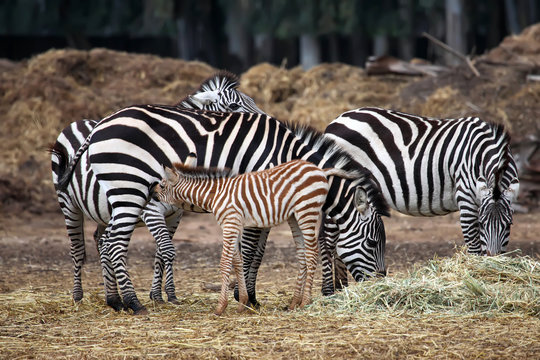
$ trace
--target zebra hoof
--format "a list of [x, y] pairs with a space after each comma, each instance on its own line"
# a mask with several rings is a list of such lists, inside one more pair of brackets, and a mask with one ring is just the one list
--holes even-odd
[[107, 298], [106, 301], [107, 305], [111, 307], [116, 311], [126, 310], [126, 308], [120, 297], [110, 297], [112, 298]]
[[144, 306], [136, 310], [134, 310], [133, 315], [138, 315], [136, 316], [143, 315], [148, 315], [148, 311]]
[[158, 294], [153, 294], [151, 291], [149, 295], [149, 296], [151, 300], [152, 300], [157, 303], [161, 304], [165, 303], [165, 302], [160, 293]]
[[168, 299], [169, 304], [170, 303], [176, 305], [180, 305], [180, 304], [179, 300], [175, 297], [174, 298], [170, 297]]

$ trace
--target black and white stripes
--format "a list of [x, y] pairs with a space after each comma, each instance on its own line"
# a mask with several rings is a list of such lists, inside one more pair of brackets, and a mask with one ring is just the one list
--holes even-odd
[[[509, 136], [502, 126], [489, 123], [474, 117], [455, 119], [433, 119], [377, 108], [363, 108], [344, 113], [328, 126], [325, 133], [359, 162], [371, 171], [380, 185], [385, 198], [391, 207], [402, 213], [417, 216], [437, 216], [459, 210], [461, 214], [461, 224], [465, 240], [471, 253], [484, 253], [497, 254], [506, 249], [511, 221], [511, 202], [517, 195], [519, 184], [516, 167], [510, 152]], [[509, 232], [501, 232], [494, 229], [503, 220]]]
[[[181, 109], [175, 107], [146, 105], [126, 108], [104, 119], [96, 127], [87, 143], [88, 149], [85, 153], [100, 184], [106, 193], [112, 212], [102, 251], [104, 264], [110, 262], [123, 295], [123, 302], [137, 313], [145, 310], [136, 297], [125, 266], [125, 256], [130, 237], [139, 216], [149, 197], [151, 190], [163, 177], [163, 167], [183, 160], [190, 153], [197, 153], [197, 166], [229, 168], [239, 173], [262, 169], [294, 159], [304, 159], [321, 167], [360, 168], [347, 155], [339, 151], [331, 140], [319, 140], [315, 149], [278, 120], [263, 115], [246, 113], [220, 113]], [[330, 177], [329, 201], [324, 204], [323, 211], [337, 223], [340, 231], [338, 245], [348, 253], [343, 259], [355, 278], [362, 278], [365, 273], [375, 273], [385, 271], [380, 268], [384, 263], [381, 247], [366, 240], [366, 225], [370, 220], [381, 222], [380, 215], [387, 211], [375, 184], [366, 173], [357, 180]], [[354, 206], [354, 195], [356, 187], [364, 187], [368, 205], [366, 212], [360, 213]], [[60, 188], [69, 182], [70, 175], [79, 158], [70, 165], [64, 180], [59, 182]], [[377, 234], [370, 234], [370, 241], [385, 241]]]

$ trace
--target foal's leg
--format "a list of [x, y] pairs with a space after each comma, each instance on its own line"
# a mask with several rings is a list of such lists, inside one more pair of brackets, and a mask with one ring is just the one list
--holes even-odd
[[[233, 266], [232, 262], [235, 251], [238, 251], [238, 244], [237, 246], [238, 239], [241, 233], [241, 226], [238, 221], [232, 219], [221, 225], [223, 233], [223, 245], [220, 263], [220, 268], [222, 283], [218, 304], [215, 313], [217, 315], [221, 315], [228, 305], [228, 291], [231, 271]], [[243, 291], [246, 292], [240, 296], [247, 296], [247, 292], [245, 289], [245, 278], [243, 284]]]
[[292, 310], [296, 308], [302, 302], [302, 298], [303, 288], [305, 281], [307, 272], [306, 265], [306, 258], [304, 242], [303, 236], [298, 224], [296, 218], [292, 217], [288, 221], [289, 225], [291, 229], [296, 246], [296, 255], [298, 263], [298, 271], [294, 294], [293, 293], [293, 298], [289, 306], [289, 309]]

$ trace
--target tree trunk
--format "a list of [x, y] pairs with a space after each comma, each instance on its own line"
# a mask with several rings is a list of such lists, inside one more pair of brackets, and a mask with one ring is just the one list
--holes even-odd
[[311, 34], [304, 34], [300, 36], [300, 63], [305, 70], [307, 70], [320, 63], [320, 46], [317, 39], [315, 35]]
[[[465, 35], [465, 19], [463, 11], [463, 0], [446, 0], [446, 42], [448, 46], [463, 54], [467, 54], [467, 51]], [[447, 65], [456, 65], [462, 61], [454, 55], [447, 53], [445, 57]]]

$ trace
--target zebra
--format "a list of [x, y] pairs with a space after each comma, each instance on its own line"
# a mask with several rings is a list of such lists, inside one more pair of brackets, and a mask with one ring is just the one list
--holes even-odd
[[[175, 164], [175, 169], [165, 168], [165, 177], [154, 189], [154, 198], [163, 202], [179, 206], [187, 204], [196, 206], [214, 214], [223, 231], [223, 247], [220, 265], [222, 280], [222, 286], [216, 315], [221, 315], [227, 305], [227, 297], [232, 261], [234, 257], [234, 266], [239, 286], [240, 311], [247, 304], [248, 298], [238, 240], [244, 227], [270, 228], [288, 220], [296, 245], [297, 257], [299, 264], [295, 291], [289, 310], [311, 303], [311, 289], [318, 259], [317, 240], [317, 233], [322, 210], [329, 188], [327, 177], [333, 175], [354, 178], [353, 175], [336, 169], [326, 169], [322, 170], [315, 165], [304, 160], [293, 160], [269, 169], [237, 175], [228, 169], [211, 169], [187, 167], [181, 164]], [[355, 196], [361, 196], [362, 190], [357, 188]], [[366, 202], [362, 202], [362, 208], [358, 211], [365, 211]]]
[[[435, 119], [379, 108], [367, 107], [345, 112], [327, 126], [325, 134], [356, 160], [371, 171], [381, 188], [384, 197], [391, 208], [405, 214], [415, 216], [437, 216], [460, 210], [461, 227], [468, 252], [473, 254], [494, 255], [505, 251], [509, 240], [513, 212], [511, 205], [520, 190], [517, 168], [510, 150], [510, 137], [502, 125], [486, 122], [477, 117], [470, 117], [454, 119]], [[326, 223], [324, 244], [328, 245], [322, 255], [323, 271], [323, 294], [333, 294], [331, 262], [332, 256], [332, 238], [336, 238], [336, 226], [330, 223]], [[337, 263], [336, 286], [342, 280], [345, 284], [347, 274], [343, 270], [343, 264]]]
[[[138, 300], [126, 268], [125, 257], [130, 237], [143, 208], [148, 201], [151, 190], [163, 177], [163, 166], [171, 166], [190, 153], [197, 153], [197, 166], [229, 168], [238, 173], [260, 170], [294, 159], [304, 159], [322, 168], [359, 169], [360, 165], [339, 149], [334, 142], [314, 132], [291, 129], [283, 123], [267, 115], [251, 113], [224, 113], [194, 110], [162, 105], [141, 105], [124, 108], [102, 120], [80, 148], [59, 182], [59, 189], [65, 189], [73, 174], [73, 169], [82, 158], [83, 153], [103, 189], [112, 208], [110, 221], [100, 243], [101, 260], [105, 268], [112, 266], [114, 274], [104, 273], [104, 281], [108, 283], [117, 281], [123, 296], [107, 293], [107, 303], [115, 309], [123, 303], [137, 314], [145, 313], [146, 309]], [[384, 231], [373, 233], [367, 231], [373, 229], [384, 229], [381, 216], [388, 215], [388, 209], [375, 182], [368, 171], [362, 168], [364, 175], [355, 180], [330, 177], [329, 199], [322, 209], [339, 226], [338, 252], [355, 279], [361, 279], [365, 276], [384, 272]], [[355, 192], [357, 187], [363, 187], [368, 206], [362, 214], [355, 206]], [[373, 222], [381, 224], [376, 227], [370, 226]]]
[[[98, 224], [94, 236], [96, 244], [110, 219], [110, 209], [105, 195], [93, 174], [88, 163], [81, 162], [75, 169], [75, 175], [66, 192], [58, 189], [58, 180], [68, 163], [68, 159], [74, 157], [76, 152], [98, 123], [94, 120], [81, 120], [72, 123], [62, 130], [51, 150], [52, 177], [71, 243], [71, 255], [74, 268], [74, 278], [73, 297], [74, 301], [80, 301], [83, 296], [81, 272], [85, 257], [83, 222], [85, 216]], [[175, 292], [172, 264], [175, 256], [174, 246], [171, 241], [182, 215], [182, 209], [155, 202], [149, 202], [141, 215], [141, 220], [146, 224], [156, 241], [157, 246], [154, 267], [154, 275], [149, 297], [157, 302], [164, 302], [161, 292], [163, 273], [166, 272], [165, 290], [169, 302], [177, 303]], [[176, 106], [182, 108], [200, 108], [227, 111], [262, 112], [250, 97], [237, 90], [239, 83], [238, 76], [222, 70], [204, 81], [198, 89], [178, 102]]]

